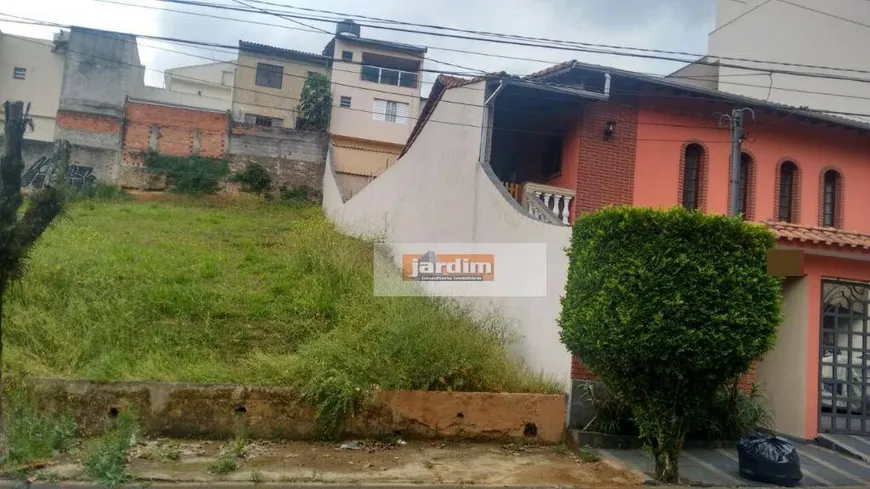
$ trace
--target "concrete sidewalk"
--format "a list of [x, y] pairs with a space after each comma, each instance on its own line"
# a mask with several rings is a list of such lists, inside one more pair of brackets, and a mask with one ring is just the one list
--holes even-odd
[[[800, 487], [870, 487], [870, 464], [815, 445], [796, 444], [800, 458], [801, 468], [804, 477]], [[680, 475], [696, 484], [732, 487], [738, 486], [749, 487], [765, 487], [765, 485], [741, 478], [738, 473], [738, 460], [736, 448], [727, 449], [691, 449], [683, 451], [680, 458]], [[633, 472], [640, 477], [651, 480], [649, 475], [654, 471], [654, 462], [647, 452], [638, 449], [626, 450], [612, 450], [594, 449], [595, 453], [604, 460]]]

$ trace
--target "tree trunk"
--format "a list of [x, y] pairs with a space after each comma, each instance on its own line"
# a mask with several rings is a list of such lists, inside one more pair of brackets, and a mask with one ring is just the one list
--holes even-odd
[[679, 450], [666, 450], [662, 448], [654, 448], [655, 468], [655, 480], [661, 483], [672, 484], [679, 484], [679, 468], [678, 464]]

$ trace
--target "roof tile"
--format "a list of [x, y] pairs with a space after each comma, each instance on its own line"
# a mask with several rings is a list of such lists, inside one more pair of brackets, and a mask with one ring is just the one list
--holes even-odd
[[849, 231], [845, 231], [833, 228], [815, 227], [781, 222], [767, 221], [765, 223], [776, 235], [779, 240], [828, 246], [833, 247], [857, 249], [870, 251], [870, 235]]

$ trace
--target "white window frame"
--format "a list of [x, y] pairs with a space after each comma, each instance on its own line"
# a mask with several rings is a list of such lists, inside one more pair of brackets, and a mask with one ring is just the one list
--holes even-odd
[[375, 99], [372, 112], [374, 120], [391, 123], [402, 124], [408, 124], [410, 104], [402, 102], [380, 99]]
[[[360, 80], [372, 83], [386, 84], [388, 85], [406, 88], [416, 88], [419, 83], [419, 74], [415, 72], [409, 72], [401, 70], [388, 68], [379, 67], [375, 65], [362, 65], [360, 73]], [[370, 69], [374, 69], [378, 70], [378, 74], [377, 81], [373, 80], [367, 80], [363, 77], [363, 73], [366, 68]], [[383, 76], [384, 70], [397, 73], [395, 84], [388, 82]], [[412, 86], [402, 85], [403, 74], [405, 78], [413, 76], [414, 78], [414, 82]]]

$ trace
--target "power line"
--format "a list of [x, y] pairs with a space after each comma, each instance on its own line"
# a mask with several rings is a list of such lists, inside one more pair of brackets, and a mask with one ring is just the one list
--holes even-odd
[[[542, 135], [559, 136], [564, 136], [564, 133], [506, 128], [495, 128], [500, 131]], [[116, 63], [136, 68], [142, 68], [140, 66], [107, 58], [67, 49], [70, 52], [92, 58]], [[479, 129], [483, 128], [479, 125], [448, 121], [430, 120], [426, 123], [434, 123]], [[33, 39], [20, 36], [10, 35], [8, 36], [49, 47], [52, 44], [46, 44]], [[651, 139], [641, 138], [640, 141], [677, 142], [683, 142], [682, 140], [660, 139], [653, 138]], [[275, 106], [252, 103], [244, 103], [247, 105], [273, 109], [288, 110]], [[368, 110], [343, 107], [342, 110], [349, 110], [371, 114], [376, 112]], [[235, 89], [261, 94], [272, 95], [264, 92], [236, 87]], [[190, 129], [190, 126], [181, 126], [169, 124], [162, 124], [161, 127], [173, 127]], [[675, 125], [679, 127], [700, 128], [710, 129], [709, 127], [701, 126]], [[638, 123], [640, 124], [673, 126], [676, 124], [656, 123]], [[730, 140], [726, 141], [719, 141], [713, 140], [704, 142], [717, 143], [730, 143]], [[408, 116], [407, 119], [417, 121], [419, 117]], [[163, 73], [163, 71], [159, 70], [144, 68], [147, 70]], [[187, 110], [202, 110], [195, 107], [188, 107]], [[299, 100], [292, 97], [279, 97], [294, 100]], [[484, 107], [473, 104], [461, 104], [466, 105], [470, 105], [476, 107]], [[159, 104], [159, 100], [151, 102]], [[218, 99], [215, 97], [205, 97], [212, 98]], [[137, 98], [133, 97], [135, 102]]]
[[[704, 62], [697, 60], [598, 50], [578, 49], [573, 46], [628, 50], [644, 53], [653, 53], [686, 56], [700, 58], [706, 55], [688, 52], [645, 48], [533, 37], [484, 31], [455, 28], [429, 24], [423, 24], [385, 19], [378, 19], [379, 21], [402, 25], [497, 37], [498, 39], [454, 35], [437, 32], [429, 32], [377, 25], [359, 24], [365, 27], [417, 34], [447, 37], [497, 43], [503, 43], [526, 46], [561, 50], [589, 52], [614, 55], [645, 58], [723, 66], [733, 68], [755, 70], [759, 69], [738, 65], [727, 65], [720, 62]], [[846, 68], [737, 57], [713, 56], [720, 60], [737, 61], [795, 67], [818, 69], [856, 73], [870, 74], [870, 71], [851, 68]], [[235, 10], [251, 12], [250, 10], [195, 0], [156, 0], [162, 2], [182, 4], [210, 8]], [[286, 8], [335, 14], [350, 17], [365, 18], [365, 16], [315, 9], [288, 6], [260, 0], [248, 0], [254, 3], [280, 6]], [[336, 19], [289, 14], [283, 14], [288, 17], [301, 18], [321, 22], [335, 23]], [[799, 76], [816, 76], [816, 73], [775, 70], [784, 74], [793, 74]], [[519, 41], [536, 41], [537, 45]], [[539, 44], [543, 42], [558, 44], [554, 45]], [[861, 79], [857, 81], [870, 82], [870, 79]]]
[[[169, 42], [199, 46], [208, 46], [213, 50], [221, 48], [237, 51], [238, 47], [223, 45], [218, 43], [184, 40], [182, 39], [143, 35], [138, 37]], [[638, 92], [613, 90], [613, 94], [640, 95], [651, 97], [686, 98], [696, 100], [705, 100], [717, 102], [725, 102], [718, 98], [698, 96], [692, 96], [653, 94]], [[809, 109], [795, 109], [790, 112], [800, 114], [815, 113], [845, 115], [861, 117], [870, 117], [868, 114]], [[387, 91], [344, 84], [333, 82], [334, 85], [343, 86], [394, 95], [396, 93]], [[239, 87], [239, 89], [274, 97], [299, 101], [298, 99]], [[211, 61], [211, 58], [190, 53], [152, 46], [155, 49], [159, 49], [171, 52], [175, 52], [193, 57], [197, 57]], [[255, 67], [243, 65], [229, 61], [224, 62], [248, 69], [255, 69]], [[55, 23], [46, 22], [42, 24], [58, 27], [68, 27]], [[134, 34], [104, 31], [108, 34], [116, 34], [134, 36]], [[482, 107], [478, 105], [452, 101], [445, 102]], [[304, 76], [285, 73], [284, 76], [292, 76], [300, 78], [308, 78]], [[544, 82], [535, 82], [542, 85], [559, 86], [565, 85], [551, 84]], [[207, 82], [209, 80], [203, 80], [186, 77], [194, 81]], [[16, 18], [27, 19], [23, 17], [14, 16], [7, 14], [0, 14]], [[845, 97], [854, 97], [844, 94], [834, 94]], [[164, 72], [159, 70], [147, 69], [160, 73]], [[538, 96], [538, 98], [554, 98], [550, 97]], [[360, 64], [362, 63], [347, 62], [351, 64]], [[808, 91], [806, 93], [818, 93]], [[353, 110], [363, 110], [361, 109], [349, 109]]]

